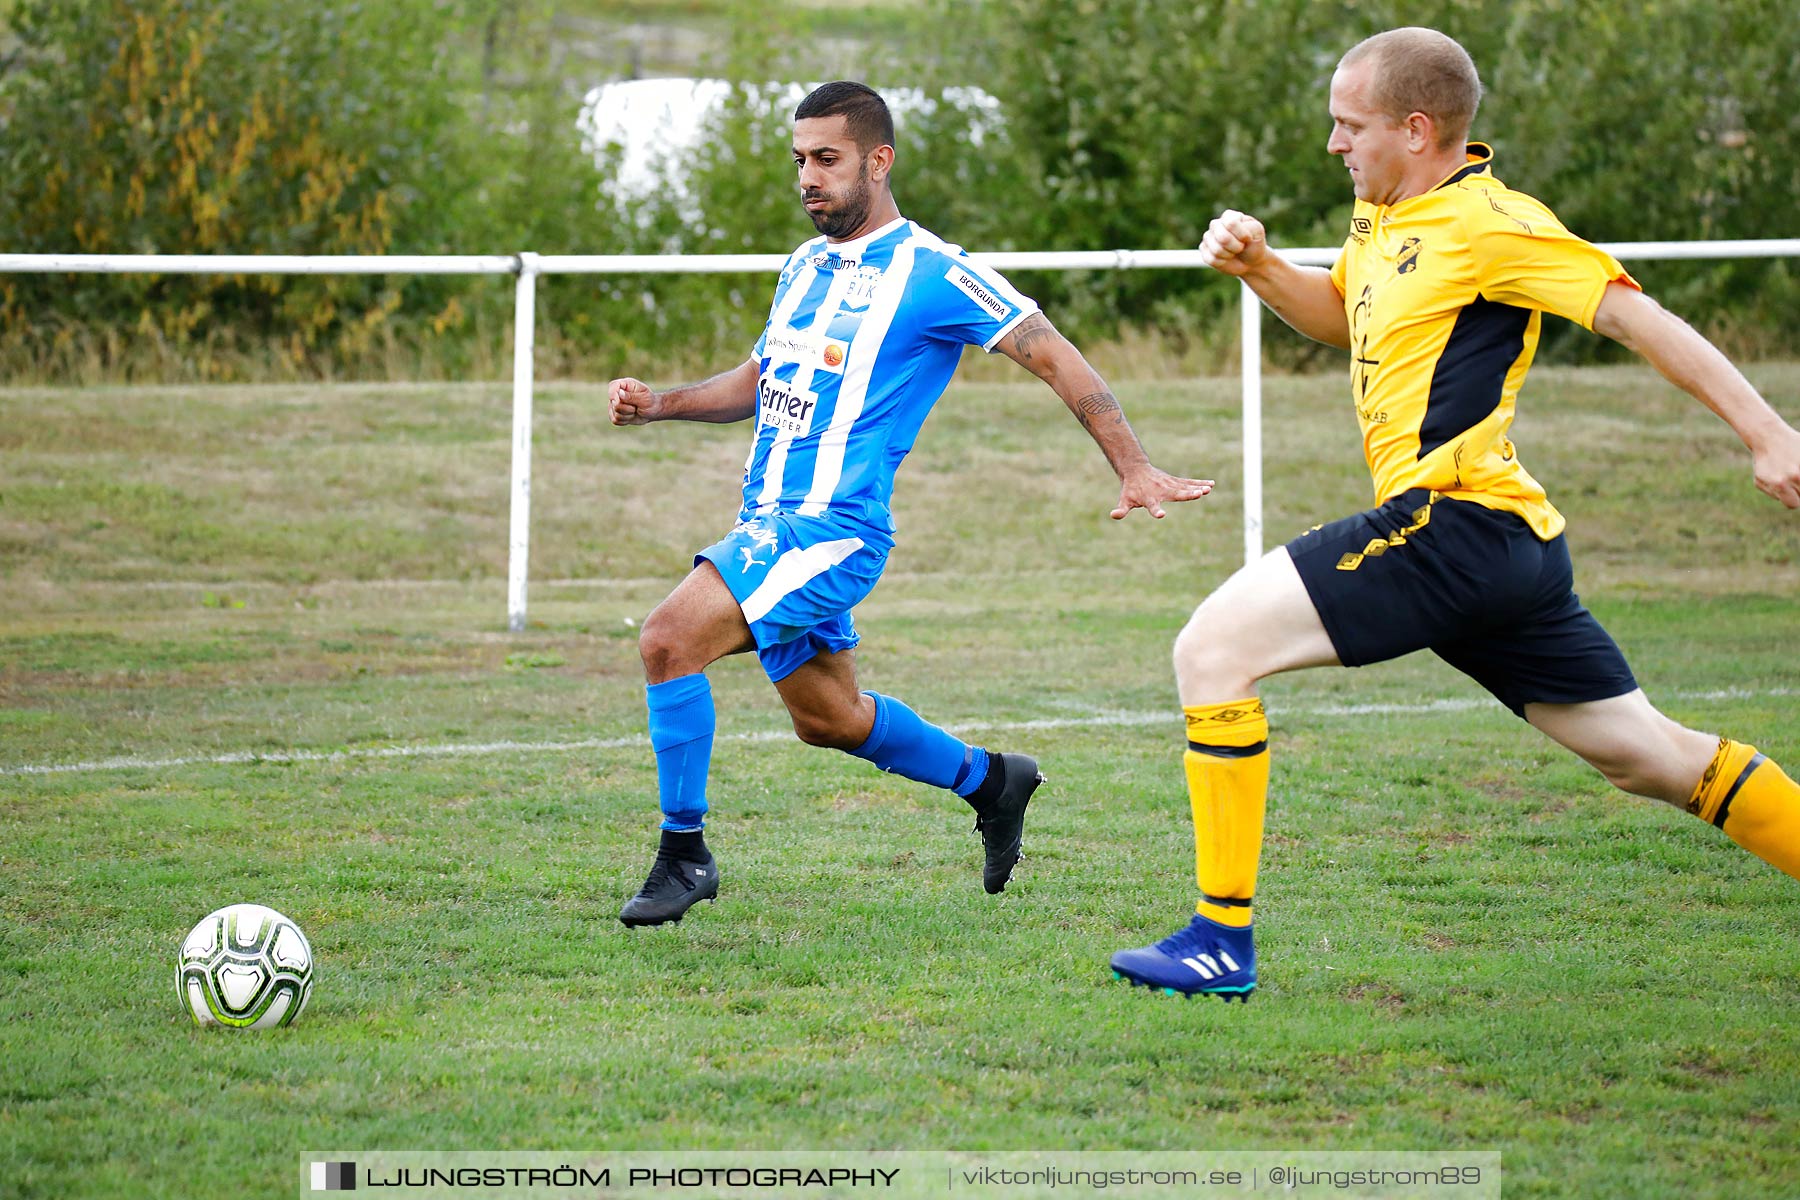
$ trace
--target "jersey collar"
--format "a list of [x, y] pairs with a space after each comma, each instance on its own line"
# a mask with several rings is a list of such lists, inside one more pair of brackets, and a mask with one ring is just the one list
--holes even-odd
[[1477, 142], [1468, 142], [1465, 149], [1466, 162], [1428, 190], [1387, 206], [1376, 206], [1383, 222], [1397, 219], [1400, 215], [1409, 213], [1417, 206], [1429, 205], [1435, 193], [1471, 176], [1488, 172], [1491, 166], [1493, 151], [1489, 145]]
[[862, 254], [871, 244], [889, 234], [905, 223], [907, 219], [901, 216], [874, 230], [858, 238], [842, 242], [832, 242], [826, 239], [819, 252], [841, 258], [860, 258]]
[[1434, 191], [1451, 185], [1473, 175], [1489, 172], [1494, 153], [1490, 145], [1479, 142], [1468, 142], [1466, 146], [1466, 164], [1455, 171], [1434, 187]]

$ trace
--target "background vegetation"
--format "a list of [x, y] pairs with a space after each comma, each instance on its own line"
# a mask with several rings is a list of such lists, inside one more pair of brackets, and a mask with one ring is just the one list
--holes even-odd
[[[919, 86], [940, 103], [903, 123], [898, 193], [908, 214], [974, 249], [1190, 247], [1222, 205], [1260, 213], [1285, 245], [1336, 243], [1350, 207], [1341, 167], [1323, 152], [1325, 88], [1338, 53], [1366, 33], [1406, 21], [1438, 25], [1466, 42], [1490, 86], [1476, 134], [1497, 144], [1501, 177], [1548, 199], [1573, 229], [1598, 241], [1794, 236], [1800, 181], [1800, 8], [1767, 0], [1569, 5], [1550, 0], [1357, 4], [1144, 0], [931, 0], [846, 6], [762, 6], [714, 0], [668, 5], [566, 0], [389, 0], [379, 5], [319, 4], [301, 21], [277, 0], [23, 0], [13, 7], [0, 87], [0, 245], [13, 252], [388, 253], [784, 252], [812, 233], [792, 195], [782, 84], [847, 73], [883, 87]], [[511, 294], [502, 280], [443, 278], [168, 278], [11, 275], [0, 282], [0, 364], [16, 377], [497, 376], [505, 359]], [[541, 355], [552, 373], [703, 365], [746, 346], [766, 313], [761, 279], [588, 278], [546, 282]], [[607, 157], [583, 148], [574, 120], [585, 88], [633, 72], [713, 75], [744, 83], [682, 170], [689, 187], [627, 201]], [[1023, 274], [1019, 280], [1081, 338], [1152, 337], [1206, 365], [1230, 326], [1213, 319], [1234, 297], [1225, 281], [1193, 272]], [[1781, 261], [1645, 266], [1640, 274], [1665, 299], [1741, 352], [1794, 353], [1795, 267]], [[970, 136], [979, 116], [943, 94], [972, 85], [999, 97], [1004, 125]], [[1564, 327], [1549, 338], [1552, 355], [1605, 353]], [[1278, 335], [1277, 359], [1306, 362], [1305, 348]]]

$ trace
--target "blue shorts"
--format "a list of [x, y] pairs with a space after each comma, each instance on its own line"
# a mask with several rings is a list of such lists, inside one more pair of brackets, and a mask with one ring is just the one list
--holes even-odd
[[1629, 694], [1638, 686], [1618, 646], [1572, 591], [1572, 566], [1563, 536], [1544, 541], [1518, 515], [1413, 489], [1368, 511], [1317, 528], [1287, 543], [1289, 553], [1342, 663], [1356, 667], [1427, 648], [1483, 686], [1520, 717], [1526, 703], [1580, 703]]
[[859, 642], [849, 611], [872, 591], [886, 565], [889, 543], [863, 528], [852, 528], [820, 518], [774, 513], [741, 520], [729, 535], [698, 553], [694, 562], [710, 561], [718, 570], [742, 609], [752, 632], [762, 666], [771, 681], [780, 681], [817, 655], [849, 649]]

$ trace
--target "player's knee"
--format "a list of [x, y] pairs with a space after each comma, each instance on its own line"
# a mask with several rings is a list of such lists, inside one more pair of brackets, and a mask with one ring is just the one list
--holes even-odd
[[673, 623], [660, 615], [660, 610], [655, 610], [646, 618], [640, 630], [638, 645], [640, 657], [648, 678], [655, 679], [669, 678], [686, 673], [683, 650], [687, 641]]
[[1177, 635], [1173, 649], [1174, 667], [1179, 678], [1211, 678], [1235, 672], [1237, 668], [1233, 654], [1233, 642], [1207, 605], [1202, 605]]
[[1199, 622], [1199, 617], [1196, 612], [1177, 634], [1173, 646], [1173, 662], [1177, 675], [1198, 670], [1205, 660], [1208, 648], [1206, 635]]

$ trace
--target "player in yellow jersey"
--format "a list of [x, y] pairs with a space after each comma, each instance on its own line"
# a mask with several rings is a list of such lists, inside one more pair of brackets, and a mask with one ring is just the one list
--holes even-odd
[[1790, 875], [1800, 877], [1800, 788], [1754, 747], [1683, 727], [1651, 706], [1613, 641], [1575, 597], [1561, 516], [1517, 458], [1507, 436], [1519, 387], [1536, 349], [1542, 312], [1553, 312], [1626, 344], [1727, 422], [1751, 451], [1756, 486], [1789, 508], [1800, 508], [1800, 436], [1710, 342], [1648, 297], [1613, 258], [1565, 230], [1545, 205], [1498, 182], [1489, 147], [1466, 141], [1482, 90], [1474, 65], [1459, 43], [1434, 30], [1404, 27], [1368, 38], [1343, 56], [1331, 81], [1329, 152], [1344, 159], [1357, 198], [1348, 239], [1333, 269], [1296, 267], [1268, 249], [1262, 224], [1234, 210], [1213, 220], [1201, 246], [1210, 266], [1246, 281], [1269, 307], [1303, 334], [1351, 352], [1351, 382], [1377, 507], [1311, 531], [1236, 573], [1203, 602], [1175, 642], [1175, 664], [1189, 741], [1184, 763], [1195, 822], [1200, 903], [1189, 925], [1159, 943], [1114, 955], [1113, 970], [1128, 981], [1181, 993], [1246, 998], [1257, 982], [1251, 919], [1269, 773], [1266, 718], [1256, 685], [1269, 675], [1305, 667], [1373, 663], [1428, 648], [1484, 686], [1514, 712], [1597, 768], [1615, 787], [1684, 808]]

